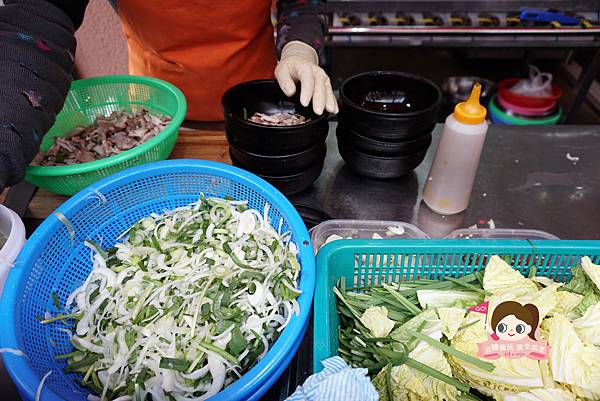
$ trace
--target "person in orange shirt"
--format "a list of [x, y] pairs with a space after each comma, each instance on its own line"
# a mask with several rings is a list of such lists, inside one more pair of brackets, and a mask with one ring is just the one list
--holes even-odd
[[[188, 102], [188, 119], [204, 121], [219, 121], [223, 119], [220, 103], [221, 96], [229, 87], [244, 81], [275, 77], [286, 95], [293, 96], [299, 83], [301, 104], [308, 106], [310, 102], [317, 115], [325, 112], [336, 113], [338, 109], [329, 78], [319, 65], [327, 24], [322, 0], [277, 0], [278, 29], [276, 42], [271, 21], [271, 0], [112, 0], [122, 24], [129, 51], [129, 69], [131, 74], [157, 77], [173, 83], [183, 91]], [[62, 106], [70, 84], [76, 44], [74, 32], [81, 25], [88, 0], [0, 0], [0, 78], [4, 84], [0, 86], [0, 97], [8, 107], [0, 107], [0, 190], [21, 180], [26, 166], [35, 155], [43, 134], [50, 128]]]

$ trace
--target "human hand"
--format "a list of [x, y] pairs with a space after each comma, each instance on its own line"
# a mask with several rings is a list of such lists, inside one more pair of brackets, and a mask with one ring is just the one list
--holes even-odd
[[299, 41], [293, 41], [286, 44], [282, 51], [280, 60], [275, 70], [275, 76], [282, 90], [288, 97], [294, 95], [296, 91], [296, 82], [300, 82], [300, 102], [304, 107], [308, 106], [312, 98], [313, 111], [320, 116], [324, 110], [334, 114], [338, 112], [337, 102], [329, 78], [323, 69], [319, 67], [317, 53], [311, 46]]

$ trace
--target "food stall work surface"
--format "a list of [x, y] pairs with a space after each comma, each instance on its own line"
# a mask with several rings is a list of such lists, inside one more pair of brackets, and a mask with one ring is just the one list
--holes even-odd
[[[600, 126], [490, 126], [469, 208], [461, 214], [450, 216], [440, 216], [429, 210], [421, 201], [421, 193], [443, 125], [437, 125], [434, 131], [434, 140], [425, 160], [415, 172], [403, 178], [391, 180], [376, 180], [358, 175], [345, 165], [338, 152], [335, 134], [335, 124], [331, 122], [327, 157], [322, 174], [311, 188], [290, 198], [294, 203], [320, 209], [334, 218], [395, 220], [413, 223], [433, 237], [443, 237], [455, 229], [469, 227], [476, 224], [482, 227], [532, 228], [546, 231], [563, 239], [589, 239], [600, 238], [600, 215], [596, 212], [600, 198]], [[227, 143], [221, 123], [183, 128], [171, 157], [205, 159], [230, 163]], [[26, 220], [44, 219], [68, 198], [39, 190], [29, 205]]]
[[335, 126], [331, 127], [327, 143], [328, 152], [323, 173], [311, 189], [291, 198], [294, 203], [319, 207], [333, 218], [391, 220], [412, 223], [432, 237], [443, 237], [456, 229], [469, 227], [476, 224], [480, 227], [526, 228], [543, 230], [564, 239], [600, 239], [600, 215], [597, 210], [600, 202], [600, 126], [512, 126], [490, 125], [469, 207], [465, 212], [451, 216], [441, 216], [431, 211], [422, 201], [421, 193], [444, 125], [438, 124], [433, 132], [433, 142], [424, 161], [412, 174], [396, 180], [375, 180], [355, 174], [339, 157], [335, 136]]
[[[335, 123], [331, 123], [327, 142], [328, 154], [322, 174], [312, 187], [302, 193], [290, 197], [293, 203], [320, 209], [334, 218], [395, 220], [413, 223], [433, 237], [443, 237], [455, 229], [478, 225], [482, 227], [534, 228], [546, 231], [564, 239], [600, 239], [600, 215], [597, 210], [600, 203], [600, 126], [490, 126], [469, 208], [463, 213], [452, 216], [440, 216], [429, 210], [421, 201], [421, 192], [443, 127], [439, 123], [434, 130], [434, 140], [425, 160], [411, 175], [398, 179], [381, 181], [360, 176], [345, 165], [338, 152], [335, 136]], [[222, 125], [217, 124], [183, 127], [171, 157], [205, 159], [230, 163], [227, 144]], [[284, 399], [310, 372], [312, 343], [308, 335], [288, 370], [267, 395], [268, 400]], [[39, 190], [29, 205], [25, 223], [45, 218], [67, 198]], [[17, 399], [16, 390], [2, 366], [0, 372], [0, 388], [7, 399]], [[313, 333], [310, 327], [306, 333]]]

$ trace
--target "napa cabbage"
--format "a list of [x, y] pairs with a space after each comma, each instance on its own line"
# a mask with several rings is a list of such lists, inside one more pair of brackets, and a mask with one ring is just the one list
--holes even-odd
[[588, 308], [582, 316], [572, 321], [574, 328], [581, 339], [588, 345], [600, 346], [600, 303], [596, 303]]
[[[388, 390], [387, 383], [387, 367], [381, 370], [379, 374], [373, 379], [373, 383], [379, 392], [381, 401], [456, 401], [459, 393], [455, 387], [406, 365], [400, 365], [391, 367], [390, 386]], [[422, 341], [408, 354], [411, 358], [449, 376], [452, 375], [451, 368], [442, 351]], [[389, 393], [393, 396], [390, 400]]]
[[[498, 400], [502, 400], [506, 394], [524, 392], [544, 386], [543, 376], [539, 361], [526, 358], [514, 359], [502, 358], [490, 361], [495, 367], [493, 372], [488, 372], [478, 368], [471, 364], [453, 357], [449, 355], [448, 359], [455, 377], [481, 392]], [[456, 349], [477, 358], [478, 344], [488, 339], [488, 334], [485, 328], [485, 315], [470, 312], [464, 320], [464, 328], [458, 331], [449, 344]]]
[[490, 259], [484, 271], [483, 284], [484, 289], [494, 295], [502, 295], [515, 298], [538, 290], [537, 285], [532, 281], [526, 278], [518, 271], [514, 269], [498, 256], [494, 255]]
[[445, 337], [450, 340], [455, 336], [463, 322], [466, 313], [466, 309], [461, 308], [449, 307], [441, 307], [437, 309], [437, 313], [439, 318], [442, 322], [442, 332]]
[[504, 401], [576, 401], [576, 396], [570, 392], [566, 390], [557, 388], [541, 388], [539, 389], [534, 389], [527, 392], [524, 392], [512, 395], [507, 395], [504, 397]]
[[422, 308], [458, 307], [465, 309], [470, 306], [477, 305], [483, 301], [483, 296], [477, 292], [471, 291], [441, 290], [418, 290], [417, 295], [418, 301]]
[[579, 337], [573, 324], [564, 316], [559, 315], [545, 320], [542, 324], [542, 329], [547, 336], [550, 349], [549, 360], [552, 376], [555, 381], [564, 385], [579, 397], [595, 399], [600, 398], [600, 347], [585, 344]]
[[394, 321], [388, 318], [388, 309], [384, 306], [379, 306], [366, 309], [359, 321], [368, 329], [374, 337], [385, 337], [391, 332], [395, 325]]

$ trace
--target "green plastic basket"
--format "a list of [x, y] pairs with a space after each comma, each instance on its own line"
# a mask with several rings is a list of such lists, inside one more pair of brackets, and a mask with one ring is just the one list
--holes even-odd
[[345, 277], [347, 283], [359, 287], [385, 282], [411, 280], [419, 278], [442, 279], [446, 276], [459, 277], [483, 269], [492, 255], [510, 256], [511, 265], [526, 276], [531, 267], [535, 265], [537, 275], [551, 278], [557, 281], [565, 281], [571, 278], [571, 268], [575, 266], [582, 256], [589, 256], [594, 263], [600, 263], [600, 241], [590, 240], [573, 241], [557, 240], [489, 240], [461, 239], [455, 240], [405, 239], [403, 240], [339, 240], [326, 245], [317, 253], [317, 273], [314, 306], [314, 326], [313, 367], [315, 372], [322, 370], [321, 361], [338, 354], [338, 329], [339, 321], [336, 309], [336, 298], [332, 289], [341, 277]]
[[98, 114], [108, 115], [112, 112], [122, 110], [133, 112], [146, 108], [151, 114], [168, 115], [172, 117], [170, 124], [159, 134], [147, 141], [133, 148], [113, 156], [91, 162], [67, 166], [28, 166], [26, 173], [26, 180], [35, 185], [57, 194], [72, 195], [102, 178], [130, 167], [153, 161], [164, 160], [169, 156], [177, 140], [179, 128], [185, 117], [187, 108], [185, 97], [181, 91], [171, 84], [155, 78], [124, 75], [114, 75], [73, 81], [62, 111], [58, 114], [55, 124], [44, 137], [39, 150], [46, 151], [54, 142], [54, 137], [67, 135], [78, 125], [90, 125]]

